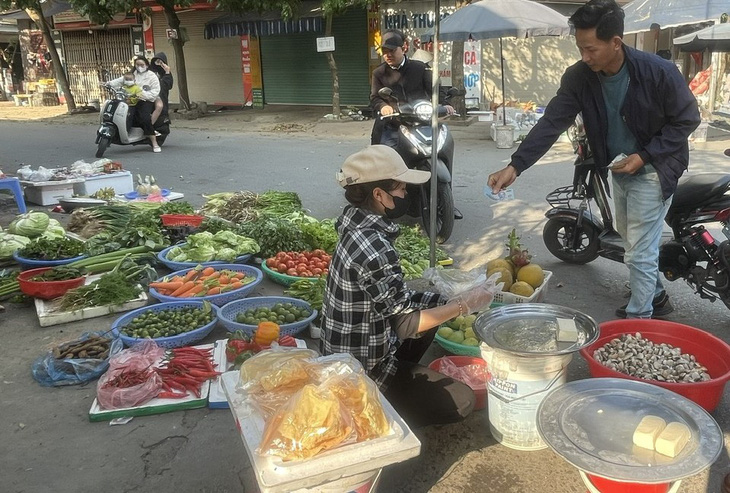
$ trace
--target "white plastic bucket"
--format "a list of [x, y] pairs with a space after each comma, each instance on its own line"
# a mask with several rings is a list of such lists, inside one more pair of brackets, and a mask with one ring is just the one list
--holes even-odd
[[495, 126], [495, 135], [496, 147], [499, 149], [508, 149], [513, 147], [514, 141], [514, 127], [509, 125]]
[[572, 354], [553, 356], [521, 356], [494, 349], [483, 343], [481, 347], [482, 356], [487, 362], [489, 370], [488, 395], [488, 410], [491, 433], [498, 442], [510, 448], [521, 450], [539, 450], [547, 447], [538, 432], [536, 418], [538, 407], [548, 391], [566, 383], [566, 369], [572, 358]]

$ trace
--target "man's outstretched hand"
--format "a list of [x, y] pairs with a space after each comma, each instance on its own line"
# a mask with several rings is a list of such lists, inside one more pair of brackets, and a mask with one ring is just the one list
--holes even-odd
[[512, 184], [517, 179], [517, 171], [513, 166], [509, 165], [499, 171], [489, 175], [487, 184], [492, 190], [493, 194], [498, 194], [503, 189]]

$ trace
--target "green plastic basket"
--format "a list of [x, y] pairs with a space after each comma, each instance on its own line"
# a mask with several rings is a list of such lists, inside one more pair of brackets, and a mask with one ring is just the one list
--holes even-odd
[[481, 357], [481, 352], [479, 346], [469, 346], [453, 342], [443, 338], [436, 334], [435, 337], [436, 342], [447, 351], [451, 353], [457, 355], [470, 356]]
[[285, 274], [280, 273], [268, 268], [264, 260], [261, 265], [261, 268], [266, 276], [276, 283], [286, 286], [290, 286], [292, 284], [297, 281], [307, 279], [305, 280], [315, 281], [319, 278], [315, 277], [306, 277], [292, 276]]
[[[447, 351], [453, 354], [457, 355], [481, 357], [481, 351], [479, 346], [470, 346], [453, 342], [441, 337], [437, 333], [434, 338], [438, 344]], [[503, 306], [503, 303], [495, 303], [490, 304], [490, 309], [497, 308]]]

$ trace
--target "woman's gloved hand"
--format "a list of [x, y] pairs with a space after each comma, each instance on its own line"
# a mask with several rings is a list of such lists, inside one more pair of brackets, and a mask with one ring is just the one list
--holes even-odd
[[501, 291], [504, 284], [501, 282], [497, 283], [501, 275], [498, 273], [493, 275], [484, 282], [456, 296], [454, 299], [459, 304], [461, 311], [460, 315], [468, 315], [472, 313], [477, 312], [489, 306], [492, 302], [496, 293]]

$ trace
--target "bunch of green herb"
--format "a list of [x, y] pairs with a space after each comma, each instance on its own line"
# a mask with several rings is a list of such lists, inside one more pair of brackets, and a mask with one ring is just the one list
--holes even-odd
[[124, 229], [114, 236], [113, 241], [117, 242], [124, 248], [139, 246], [147, 246], [150, 248], [155, 248], [164, 247], [169, 245], [169, 240], [163, 232], [162, 225], [159, 215], [156, 210], [149, 210], [147, 211], [138, 213], [133, 216]]
[[192, 205], [188, 202], [182, 201], [170, 201], [162, 203], [157, 211], [158, 215], [167, 214], [177, 214], [188, 215], [194, 213], [194, 209]]
[[326, 277], [321, 277], [315, 280], [303, 279], [295, 282], [283, 293], [286, 295], [303, 300], [309, 303], [313, 309], [321, 311], [326, 283]]
[[286, 192], [271, 190], [259, 195], [256, 201], [255, 208], [259, 210], [264, 214], [273, 215], [283, 215], [302, 210], [302, 205], [301, 200], [296, 192]]
[[[421, 260], [430, 258], [430, 241], [428, 237], [423, 234], [421, 228], [417, 226], [409, 226], [401, 225], [399, 235], [395, 242], [395, 248], [398, 252], [401, 259], [405, 259], [412, 264], [417, 264]], [[437, 246], [436, 249], [436, 260], [442, 260], [448, 259], [448, 255], [442, 248]]]
[[240, 225], [241, 234], [247, 237], [252, 238], [258, 242], [261, 249], [259, 253], [264, 258], [273, 256], [282, 251], [303, 251], [309, 249], [300, 228], [292, 222], [277, 216], [261, 216], [254, 220]]
[[84, 254], [84, 244], [80, 241], [65, 237], [50, 239], [44, 237], [40, 237], [33, 240], [24, 247], [17, 251], [18, 256], [28, 259], [41, 260], [54, 260], [71, 258]]
[[239, 226], [229, 221], [218, 218], [205, 217], [201, 224], [196, 232], [209, 232], [214, 234], [220, 231], [232, 231], [237, 234]]
[[101, 233], [94, 235], [85, 242], [85, 251], [88, 256], [95, 256], [120, 250], [122, 247], [120, 243], [114, 241], [114, 234], [107, 232], [101, 232]]

